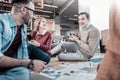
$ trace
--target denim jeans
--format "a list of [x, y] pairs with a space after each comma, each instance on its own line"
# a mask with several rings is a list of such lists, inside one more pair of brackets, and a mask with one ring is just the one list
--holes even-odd
[[28, 52], [31, 59], [36, 59], [41, 60], [47, 63], [49, 63], [50, 59], [50, 56], [45, 52], [38, 47], [34, 46], [35, 45], [28, 44]]
[[79, 49], [79, 45], [74, 42], [63, 42], [59, 44], [51, 50], [51, 53], [55, 54], [59, 54], [58, 57], [59, 60], [88, 60], [87, 56], [83, 55], [80, 51]]
[[3, 72], [0, 72], [0, 80], [30, 80], [30, 73], [28, 69], [24, 67], [18, 67], [14, 68], [7, 70]]

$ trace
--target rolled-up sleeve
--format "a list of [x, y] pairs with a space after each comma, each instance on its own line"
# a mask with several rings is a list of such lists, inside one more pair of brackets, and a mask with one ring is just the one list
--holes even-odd
[[3, 56], [2, 51], [1, 53], [2, 43], [2, 25], [0, 21], [0, 57]]

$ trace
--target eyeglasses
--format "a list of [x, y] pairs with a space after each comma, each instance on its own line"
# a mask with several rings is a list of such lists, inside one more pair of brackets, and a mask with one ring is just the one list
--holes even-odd
[[36, 11], [28, 7], [24, 6], [25, 8], [33, 12]]
[[34, 15], [35, 13], [34, 14], [35, 10], [30, 8], [26, 6], [19, 6], [15, 4], [12, 6], [16, 6], [18, 8], [24, 7], [29, 10], [33, 12]]
[[[34, 12], [35, 10], [32, 9], [26, 6], [23, 6], [24, 7], [29, 10]], [[15, 4], [13, 5], [17, 7], [17, 8], [21, 8], [22, 6], [19, 6]]]

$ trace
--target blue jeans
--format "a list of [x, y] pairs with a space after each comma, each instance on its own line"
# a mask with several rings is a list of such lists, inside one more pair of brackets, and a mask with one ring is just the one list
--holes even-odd
[[35, 45], [28, 44], [28, 45], [27, 49], [28, 47], [28, 52], [31, 59], [36, 59], [41, 60], [47, 63], [49, 63], [50, 59], [50, 56], [45, 52], [38, 47], [34, 46]]
[[24, 67], [18, 67], [14, 68], [7, 70], [3, 72], [0, 72], [0, 80], [30, 80], [30, 73], [28, 69]]

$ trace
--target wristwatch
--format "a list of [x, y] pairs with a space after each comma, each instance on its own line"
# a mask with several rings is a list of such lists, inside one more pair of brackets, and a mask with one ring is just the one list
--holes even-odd
[[34, 63], [32, 59], [31, 61], [28, 65], [27, 68], [31, 70], [32, 69], [34, 68]]

